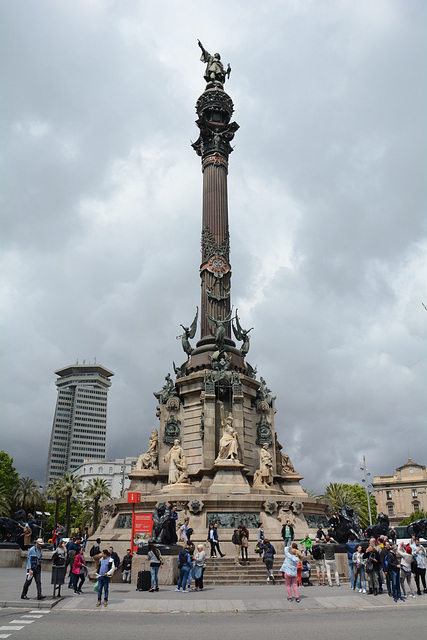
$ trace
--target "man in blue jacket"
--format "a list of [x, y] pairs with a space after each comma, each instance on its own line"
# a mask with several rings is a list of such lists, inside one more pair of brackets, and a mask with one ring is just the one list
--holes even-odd
[[46, 597], [42, 595], [41, 578], [42, 546], [43, 542], [42, 538], [38, 538], [33, 546], [28, 551], [26, 568], [27, 572], [26, 578], [21, 595], [21, 599], [29, 599], [27, 595], [28, 589], [34, 577], [37, 589], [37, 599], [41, 600]]
[[347, 553], [349, 570], [350, 574], [351, 587], [353, 590], [354, 584], [354, 570], [353, 555], [357, 550], [359, 543], [355, 541], [355, 536], [350, 534], [348, 541], [345, 545]]

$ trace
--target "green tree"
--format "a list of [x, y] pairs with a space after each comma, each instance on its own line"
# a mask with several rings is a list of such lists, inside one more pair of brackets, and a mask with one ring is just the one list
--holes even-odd
[[99, 478], [94, 478], [88, 482], [84, 492], [86, 497], [89, 499], [92, 505], [92, 516], [93, 532], [95, 532], [98, 526], [99, 510], [99, 504], [110, 497], [111, 493], [110, 487], [105, 479]]
[[63, 499], [62, 478], [57, 478], [52, 481], [47, 488], [46, 494], [48, 499], [52, 499], [55, 501], [55, 505], [54, 526], [55, 527], [59, 520], [59, 511], [61, 500]]
[[[369, 513], [367, 496], [365, 487], [361, 486], [357, 484], [352, 485], [348, 484], [344, 484], [343, 487], [347, 489], [353, 493], [360, 501], [362, 506], [361, 513], [358, 513], [360, 522], [362, 529], [365, 529], [370, 524], [369, 519]], [[370, 494], [370, 502], [372, 522], [374, 524], [376, 523], [377, 513], [377, 503], [374, 495]]]
[[4, 516], [8, 517], [8, 516], [10, 512], [10, 503], [9, 496], [7, 493], [6, 489], [1, 485], [0, 486], [0, 516]]
[[27, 512], [30, 510], [34, 510], [43, 500], [40, 489], [40, 486], [37, 481], [29, 477], [20, 477], [14, 495], [15, 501], [18, 508], [22, 508]]
[[2, 495], [1, 504], [2, 515], [9, 516], [13, 516], [13, 496], [17, 486], [19, 478], [19, 474], [13, 464], [13, 460], [3, 449], [0, 453], [0, 494]]
[[[353, 508], [359, 518], [361, 528], [365, 529], [369, 524], [368, 505], [366, 493], [365, 489], [357, 484], [353, 485], [338, 483], [330, 483], [325, 489], [324, 493], [321, 497], [329, 503], [331, 512], [336, 511], [345, 504]], [[373, 522], [376, 522], [376, 502], [374, 497], [370, 495], [371, 511]]]
[[71, 473], [65, 472], [62, 478], [62, 492], [65, 499], [66, 506], [64, 528], [65, 526], [65, 537], [69, 536], [70, 523], [71, 505], [73, 500], [80, 494], [82, 489], [81, 484], [82, 480]]
[[425, 517], [423, 511], [419, 510], [421, 511], [416, 511], [412, 513], [409, 517], [402, 519], [402, 520], [399, 524], [399, 526], [406, 526], [419, 519], [423, 519]]

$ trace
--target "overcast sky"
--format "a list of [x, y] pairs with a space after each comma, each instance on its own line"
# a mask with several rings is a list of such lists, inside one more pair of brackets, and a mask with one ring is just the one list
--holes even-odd
[[427, 465], [426, 393], [427, 265], [425, 162], [426, 139], [425, 60], [426, 3], [421, 0], [289, 0], [199, 1], [5, 0], [1, 3], [3, 107], [2, 111], [1, 372], [2, 447], [13, 457], [19, 472], [43, 481], [56, 398], [54, 370], [77, 361], [97, 361], [116, 373], [109, 394], [107, 452], [110, 459], [146, 451], [148, 433], [157, 425], [154, 391], [161, 388], [166, 373], [185, 359], [177, 334], [192, 321], [200, 293], [199, 279], [202, 179], [200, 161], [189, 144], [198, 138], [194, 105], [205, 86], [197, 39], [233, 67], [226, 89], [234, 101], [238, 130], [230, 159], [229, 194], [233, 303], [245, 328], [254, 326], [248, 358], [277, 396], [276, 431], [307, 488], [321, 490], [330, 482], [358, 482], [364, 453], [371, 475], [391, 473], [409, 458]]

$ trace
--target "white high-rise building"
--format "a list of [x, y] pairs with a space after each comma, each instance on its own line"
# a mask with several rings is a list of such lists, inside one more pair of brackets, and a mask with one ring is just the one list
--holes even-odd
[[88, 458], [84, 460], [80, 466], [73, 470], [73, 474], [81, 479], [82, 483], [82, 488], [85, 489], [89, 482], [97, 478], [105, 479], [110, 488], [112, 499], [123, 497], [130, 484], [129, 473], [134, 470], [138, 459], [137, 457], [127, 457], [113, 460], [97, 459]]
[[108, 389], [111, 385], [110, 379], [115, 373], [100, 365], [96, 364], [74, 364], [55, 371], [59, 377], [55, 383], [58, 389], [58, 394], [51, 436], [45, 480], [45, 487], [51, 481], [62, 476], [64, 472], [71, 471], [81, 464], [85, 459], [92, 458], [96, 459], [105, 458], [106, 448], [107, 402]]

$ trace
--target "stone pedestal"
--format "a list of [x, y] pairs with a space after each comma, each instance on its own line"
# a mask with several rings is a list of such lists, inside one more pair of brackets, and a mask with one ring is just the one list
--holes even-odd
[[221, 495], [228, 494], [250, 494], [251, 490], [249, 483], [241, 471], [245, 468], [243, 464], [232, 460], [220, 460], [214, 463], [213, 468], [215, 475], [212, 483], [209, 488], [208, 492], [211, 494], [217, 494]]

